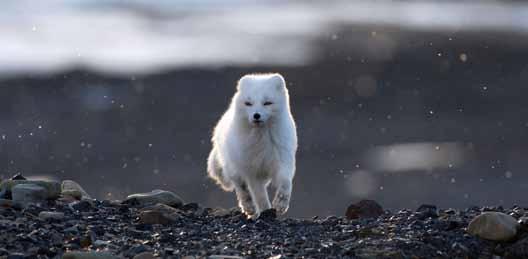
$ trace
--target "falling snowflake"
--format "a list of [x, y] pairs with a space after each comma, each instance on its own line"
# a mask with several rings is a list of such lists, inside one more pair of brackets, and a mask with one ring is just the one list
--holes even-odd
[[459, 56], [459, 58], [462, 62], [466, 62], [468, 58], [467, 54], [463, 53], [462, 52]]

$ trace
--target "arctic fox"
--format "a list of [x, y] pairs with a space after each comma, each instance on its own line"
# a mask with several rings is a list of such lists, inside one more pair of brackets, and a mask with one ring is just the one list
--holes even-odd
[[[284, 78], [278, 73], [271, 74], [249, 74], [244, 76], [238, 81], [237, 90], [233, 97], [229, 107], [215, 127], [212, 139], [213, 146], [208, 159], [207, 170], [209, 176], [213, 179], [226, 191], [235, 191], [239, 206], [246, 215], [253, 218], [258, 217], [262, 211], [274, 207], [279, 214], [283, 214], [288, 210], [292, 188], [292, 182], [295, 172], [295, 158], [297, 147], [297, 136], [295, 123], [289, 107], [289, 97]], [[270, 182], [276, 191], [271, 205], [268, 196], [267, 188]]]

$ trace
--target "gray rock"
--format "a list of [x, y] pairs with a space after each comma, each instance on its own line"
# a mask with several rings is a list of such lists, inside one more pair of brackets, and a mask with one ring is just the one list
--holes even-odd
[[62, 258], [65, 259], [115, 259], [120, 258], [108, 252], [83, 252], [75, 251], [73, 252], [67, 252], [63, 254]]
[[505, 252], [504, 257], [505, 259], [526, 258], [528, 258], [528, 238], [524, 238], [516, 242], [512, 245], [507, 248]]
[[177, 221], [179, 217], [178, 210], [164, 204], [156, 204], [156, 205], [145, 208], [140, 211], [139, 218], [139, 222], [143, 224], [170, 224]]
[[86, 199], [85, 200], [75, 201], [69, 204], [70, 207], [74, 210], [84, 212], [92, 210], [95, 208], [94, 202], [92, 200]]
[[126, 257], [132, 257], [136, 255], [144, 252], [148, 252], [149, 250], [149, 248], [147, 246], [139, 244], [137, 244], [135, 245], [126, 251], [123, 255]]
[[12, 207], [13, 205], [13, 204], [12, 200], [4, 199], [0, 199], [0, 207]]
[[133, 259], [152, 259], [157, 258], [150, 252], [143, 252], [141, 253], [140, 253], [134, 256]]
[[45, 211], [41, 211], [38, 216], [42, 219], [45, 220], [60, 220], [64, 219], [65, 216], [64, 213], [60, 212]]
[[18, 184], [12, 188], [12, 199], [14, 203], [19, 204], [25, 206], [32, 203], [41, 203], [45, 201], [48, 197], [46, 189], [44, 187], [33, 184]]
[[347, 209], [345, 213], [347, 219], [357, 219], [372, 218], [376, 218], [382, 215], [383, 215], [384, 211], [382, 207], [376, 202], [372, 200], [361, 200], [361, 201], [355, 204], [351, 204]]
[[358, 259], [359, 258], [364, 259], [385, 258], [403, 259], [406, 258], [401, 252], [396, 249], [386, 247], [386, 248], [381, 247], [376, 249], [372, 248], [368, 248], [358, 249], [355, 253]]
[[79, 201], [79, 199], [72, 196], [66, 195], [65, 197], [64, 195], [62, 196], [56, 200], [58, 204], [67, 205], [68, 205], [74, 202]]
[[75, 181], [69, 180], [63, 180], [62, 183], [61, 188], [61, 192], [62, 196], [68, 196], [73, 197], [77, 199], [92, 199], [90, 195], [77, 183]]
[[4, 258], [9, 259], [25, 259], [26, 257], [27, 256], [22, 253], [13, 253], [11, 254], [10, 254], [6, 257]]
[[43, 188], [46, 192], [46, 199], [56, 199], [60, 196], [61, 192], [61, 184], [55, 181], [33, 180], [5, 180], [0, 185], [0, 193], [7, 195], [11, 194], [12, 196], [12, 191], [15, 186], [22, 184], [30, 184], [39, 186]]
[[63, 233], [66, 233], [76, 235], [79, 233], [79, 229], [75, 224], [74, 226], [67, 228], [63, 230]]
[[439, 217], [439, 213], [437, 207], [434, 205], [427, 204], [423, 204], [417, 209], [418, 215], [421, 219], [432, 218], [437, 218]]
[[496, 241], [507, 241], [515, 237], [520, 226], [516, 219], [511, 216], [501, 212], [484, 212], [473, 219], [469, 224], [467, 229], [468, 233], [479, 237], [484, 239]]
[[13, 180], [27, 180], [22, 174], [18, 173], [16, 174], [9, 179]]
[[210, 256], [206, 258], [211, 259], [242, 259], [245, 258], [240, 256], [224, 255], [210, 255]]
[[175, 207], [181, 206], [183, 204], [183, 200], [178, 196], [172, 192], [168, 191], [160, 190], [153, 190], [152, 192], [144, 193], [133, 194], [128, 196], [124, 202], [124, 203], [128, 204], [142, 207], [157, 204], [159, 203]]
[[110, 241], [100, 240], [95, 240], [92, 245], [95, 247], [101, 248], [99, 247], [105, 247], [109, 245], [110, 243]]
[[523, 216], [519, 218], [518, 221], [518, 222], [522, 228], [526, 229], [524, 230], [528, 229], [528, 218], [527, 216]]

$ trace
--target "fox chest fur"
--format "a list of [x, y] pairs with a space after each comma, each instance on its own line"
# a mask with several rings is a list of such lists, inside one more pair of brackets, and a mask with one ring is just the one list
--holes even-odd
[[270, 179], [272, 176], [278, 169], [280, 162], [280, 152], [274, 137], [268, 130], [262, 129], [254, 129], [248, 135], [243, 137], [248, 138], [242, 142], [246, 144], [241, 147], [241, 155], [242, 161], [245, 161], [244, 172], [259, 179]]

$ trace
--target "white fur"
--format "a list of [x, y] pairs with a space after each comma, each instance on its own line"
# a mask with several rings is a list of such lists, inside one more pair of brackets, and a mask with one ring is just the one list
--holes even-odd
[[[243, 76], [238, 82], [237, 91], [233, 97], [229, 107], [220, 120], [214, 130], [212, 141], [213, 147], [208, 159], [208, 173], [226, 192], [235, 190], [240, 208], [250, 217], [256, 217], [263, 211], [272, 207], [276, 209], [279, 214], [283, 214], [288, 210], [295, 170], [295, 156], [297, 148], [297, 140], [296, 127], [290, 111], [288, 91], [282, 75], [276, 74], [252, 74]], [[277, 189], [271, 205], [268, 197], [267, 188], [270, 183]], [[254, 113], [260, 114], [261, 123], [254, 123]]]

